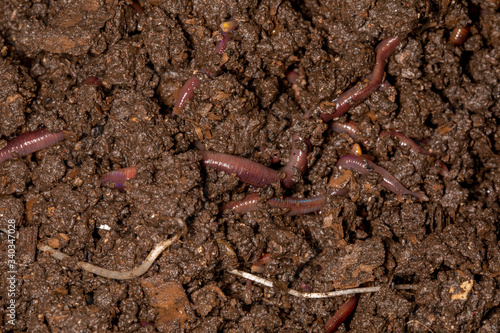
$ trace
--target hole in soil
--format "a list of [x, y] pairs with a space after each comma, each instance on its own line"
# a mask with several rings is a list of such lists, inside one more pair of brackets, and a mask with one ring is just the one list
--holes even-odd
[[98, 229], [96, 228], [94, 228], [92, 235], [93, 239], [96, 239], [94, 240], [98, 241], [102, 238], [101, 237], [98, 232]]
[[86, 304], [87, 306], [95, 304], [94, 303], [94, 292], [90, 292], [86, 294], [85, 297]]

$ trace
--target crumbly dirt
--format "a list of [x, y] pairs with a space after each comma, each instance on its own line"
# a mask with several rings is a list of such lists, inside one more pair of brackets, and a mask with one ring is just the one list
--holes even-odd
[[[491, 333], [500, 331], [500, 101], [500, 1], [409, 0], [359, 1], [313, 0], [297, 1], [141, 0], [143, 12], [129, 0], [4, 0], [0, 2], [0, 147], [17, 135], [43, 127], [71, 132], [71, 136], [58, 144], [24, 158], [7, 161], [0, 165], [0, 228], [6, 231], [8, 220], [16, 220], [17, 282], [13, 298], [8, 296], [7, 235], [0, 231], [0, 332], [322, 332], [324, 324], [347, 298], [305, 299], [286, 295], [287, 288], [318, 292], [361, 286], [382, 286], [381, 292], [362, 295], [352, 316], [339, 328], [339, 332], [472, 332]], [[302, 119], [302, 115], [316, 103], [334, 98], [372, 71], [375, 46], [384, 38], [396, 35], [405, 38], [385, 67], [390, 88], [378, 91], [340, 118], [357, 122], [363, 131], [357, 143], [409, 189], [424, 191], [430, 200], [425, 203], [389, 192], [378, 184], [378, 178], [353, 173], [348, 197], [329, 196], [321, 213], [291, 217], [273, 214], [268, 208], [241, 216], [220, 213], [221, 205], [256, 190], [239, 182], [235, 176], [202, 169], [195, 142], [202, 142], [207, 149], [246, 157], [275, 168], [287, 162], [293, 132], [310, 138], [312, 149], [304, 178], [290, 191], [272, 185], [260, 190], [264, 197], [282, 194], [307, 197], [327, 193], [328, 179], [343, 173], [334, 164], [355, 143], [348, 135], [331, 132], [318, 118]], [[189, 233], [163, 253], [144, 276], [126, 281], [109, 280], [75, 268], [77, 259], [113, 270], [127, 270], [140, 265], [154, 245], [179, 231], [171, 216], [186, 220]], [[196, 71], [219, 73], [216, 77], [200, 73], [201, 85], [176, 118], [171, 116], [176, 95], [186, 80]], [[260, 274], [277, 285], [273, 290], [231, 275], [226, 271], [234, 267], [248, 272], [265, 252], [272, 256]], [[127, 183], [125, 192], [101, 187], [100, 176], [108, 171], [138, 165], [138, 176]], [[398, 130], [426, 145], [434, 157], [417, 154], [393, 137], [378, 137], [381, 130]], [[222, 56], [214, 53], [215, 44], [223, 37], [219, 24], [233, 17], [239, 24]], [[50, 244], [74, 259], [62, 262], [36, 250], [38, 241]], [[454, 28], [470, 25], [470, 34], [464, 45], [452, 45], [448, 38]], [[12, 298], [16, 303], [16, 321], [12, 326], [5, 309]], [[394, 290], [393, 284], [415, 284], [415, 290]], [[290, 69], [300, 74], [294, 85], [285, 78]], [[449, 174], [442, 177], [438, 158], [448, 166]], [[270, 165], [274, 153], [281, 163]]]

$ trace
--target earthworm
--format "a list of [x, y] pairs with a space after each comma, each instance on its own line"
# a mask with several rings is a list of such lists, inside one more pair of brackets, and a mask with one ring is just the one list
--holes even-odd
[[343, 123], [337, 122], [335, 122], [331, 123], [330, 128], [334, 131], [338, 133], [347, 133], [354, 141], [358, 140], [358, 137], [360, 133], [360, 128], [358, 124], [352, 121], [347, 121]]
[[265, 265], [271, 261], [272, 259], [271, 253], [265, 253], [261, 255], [259, 259], [256, 263], [252, 264], [251, 268], [250, 268], [252, 272], [257, 273], [262, 273], [264, 270], [264, 265]]
[[352, 312], [356, 306], [357, 302], [359, 298], [359, 294], [355, 294], [355, 295], [348, 299], [335, 313], [325, 324], [325, 333], [331, 333], [335, 332], [342, 323]]
[[293, 171], [295, 170], [299, 171], [301, 175], [304, 173], [307, 167], [307, 161], [308, 151], [301, 150], [297, 147], [296, 143], [302, 139], [299, 136], [295, 134], [292, 139], [292, 147], [290, 153], [290, 157], [288, 163], [280, 170], [285, 173], [285, 177], [282, 181], [282, 183], [285, 188], [289, 188], [293, 187], [296, 183], [296, 179], [294, 179], [295, 172]]
[[201, 150], [200, 152], [202, 159], [202, 165], [205, 167], [212, 167], [219, 171], [223, 171], [228, 174], [235, 174], [239, 177], [241, 181], [258, 187], [262, 187], [266, 185], [279, 182], [281, 179], [281, 173], [265, 166], [261, 164], [245, 158], [222, 153], [214, 152], [205, 150]]
[[322, 195], [309, 198], [298, 198], [294, 197], [272, 198], [267, 201], [268, 205], [273, 208], [289, 209], [284, 215], [289, 216], [301, 215], [310, 213], [320, 211], [325, 201], [325, 197]]
[[402, 133], [393, 131], [382, 130], [379, 135], [380, 137], [391, 136], [397, 137], [401, 142], [409, 146], [414, 151], [424, 155], [428, 155], [431, 156], [432, 154], [427, 150], [422, 147], [413, 140]]
[[[182, 228], [182, 231], [173, 237], [157, 244], [140, 266], [132, 270], [122, 272], [109, 270], [104, 268], [98, 267], [89, 263], [80, 261], [76, 264], [78, 268], [80, 268], [84, 270], [103, 277], [120, 280], [131, 279], [143, 275], [148, 270], [159, 255], [167, 248], [175, 242], [180, 239], [181, 236], [187, 234], [187, 227], [184, 221], [177, 218], [176, 219]], [[40, 251], [47, 252], [56, 259], [61, 260], [71, 257], [49, 246], [40, 243], [36, 246]]]
[[437, 165], [439, 165], [440, 169], [440, 170], [439, 174], [444, 177], [448, 177], [449, 173], [449, 170], [445, 163], [442, 160], [438, 159], [437, 159], [435, 163]]
[[138, 14], [142, 14], [144, 10], [142, 6], [137, 2], [134, 0], [125, 0], [129, 6], [131, 6]]
[[397, 194], [404, 195], [412, 195], [420, 201], [427, 201], [428, 197], [424, 193], [420, 192], [414, 192], [407, 189], [393, 176], [385, 169], [362, 157], [349, 154], [347, 154], [338, 159], [337, 166], [342, 168], [349, 169], [356, 171], [364, 175], [374, 172], [378, 173], [382, 178], [381, 185], [387, 189]]
[[174, 108], [173, 115], [177, 115], [180, 110], [183, 107], [187, 100], [189, 100], [193, 97], [194, 93], [194, 89], [198, 88], [200, 86], [201, 82], [199, 78], [195, 75], [192, 75], [185, 83], [182, 87], [177, 96], [174, 104]]
[[22, 134], [7, 143], [7, 144], [4, 148], [0, 150], [0, 164], [5, 161], [13, 158], [17, 155], [21, 157], [26, 156], [32, 153], [43, 149], [64, 139], [64, 131], [60, 131], [56, 133], [50, 133], [47, 129], [43, 128], [39, 130]]
[[223, 37], [221, 41], [219, 41], [215, 49], [215, 53], [221, 56], [224, 52], [230, 39], [230, 33], [238, 28], [238, 24], [235, 20], [231, 19], [229, 21], [223, 22], [220, 26], [223, 31]]
[[[313, 293], [311, 292], [302, 292], [292, 289], [288, 289], [288, 294], [296, 297], [309, 298], [328, 298], [349, 295], [361, 293], [367, 293], [378, 292], [382, 289], [379, 285], [374, 287], [366, 287], [349, 289], [326, 292]], [[255, 275], [250, 273], [245, 272], [237, 269], [228, 269], [227, 272], [229, 273], [257, 283], [270, 288], [274, 288], [274, 283], [271, 281]], [[400, 285], [394, 285], [393, 288], [397, 290], [418, 290], [418, 286], [409, 284], [402, 284]]]
[[454, 28], [449, 37], [449, 42], [454, 45], [456, 46], [460, 46], [464, 44], [468, 37], [470, 32], [470, 26], [468, 25], [464, 27], [458, 27]]
[[230, 211], [228, 210], [232, 210], [237, 213], [242, 215], [249, 212], [253, 211], [258, 210], [257, 206], [259, 194], [257, 193], [254, 193], [247, 195], [243, 200], [239, 201], [232, 201], [224, 205], [220, 211], [224, 213]]
[[289, 70], [288, 72], [287, 70], [286, 76], [287, 80], [292, 84], [298, 84], [299, 82], [299, 73], [293, 70]]
[[[302, 215], [321, 210], [325, 200], [324, 196], [320, 195], [312, 198], [305, 198], [287, 197], [279, 198], [275, 197], [267, 200], [267, 204], [272, 208], [276, 208], [287, 209], [287, 212], [283, 215], [289, 216]], [[245, 213], [258, 210], [258, 200], [259, 196], [258, 193], [253, 193], [246, 196], [242, 201], [232, 201], [223, 206], [222, 212], [226, 212], [231, 210], [239, 214], [245, 214]]]
[[113, 188], [116, 188], [122, 191], [125, 189], [125, 181], [135, 178], [137, 170], [136, 166], [124, 168], [112, 171], [103, 175], [101, 179], [101, 186], [105, 186], [107, 184], [111, 184]]
[[99, 78], [95, 76], [90, 76], [85, 80], [85, 84], [87, 85], [91, 85], [100, 86], [101, 84], [101, 82]]
[[389, 58], [401, 41], [401, 38], [397, 37], [390, 37], [379, 43], [375, 50], [376, 56], [375, 64], [371, 73], [367, 77], [342, 94], [330, 103], [335, 104], [335, 111], [332, 113], [322, 113], [320, 116], [325, 122], [337, 117], [339, 117], [349, 110], [351, 107], [364, 100], [375, 90], [379, 87], [383, 80], [386, 61]]

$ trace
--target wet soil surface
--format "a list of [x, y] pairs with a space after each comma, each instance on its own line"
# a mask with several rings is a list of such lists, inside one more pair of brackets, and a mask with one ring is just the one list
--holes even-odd
[[[16, 220], [17, 282], [15, 291], [16, 319], [12, 326], [5, 310], [8, 303], [7, 235], [0, 233], [0, 323], [4, 331], [55, 332], [322, 332], [324, 324], [347, 298], [307, 299], [286, 295], [287, 288], [318, 292], [361, 286], [382, 286], [382, 292], [362, 295], [353, 314], [338, 331], [369, 332], [500, 332], [500, 245], [499, 241], [500, 151], [500, 3], [496, 1], [409, 0], [403, 1], [266, 0], [262, 1], [142, 0], [142, 9], [131, 1], [105, 0], [5, 0], [0, 3], [0, 137], [2, 146], [17, 135], [44, 127], [73, 133], [67, 140], [31, 155], [0, 164], [0, 228], [6, 230], [9, 219]], [[423, 203], [385, 190], [376, 178], [353, 173], [347, 197], [328, 196], [321, 213], [293, 217], [280, 215], [263, 205], [259, 211], [242, 215], [219, 213], [222, 205], [256, 191], [266, 198], [278, 195], [309, 197], [326, 194], [329, 178], [343, 174], [334, 163], [356, 143], [345, 133], [334, 133], [318, 118], [302, 119], [302, 115], [318, 102], [331, 100], [369, 74], [374, 62], [374, 46], [391, 35], [404, 38], [386, 66], [389, 88], [377, 91], [339, 119], [356, 121], [363, 131], [357, 143], [409, 189], [426, 193], [430, 200]], [[296, 186], [286, 191], [275, 185], [258, 190], [240, 183], [235, 176], [201, 168], [195, 141], [211, 150], [246, 157], [277, 169], [287, 163], [293, 133], [310, 138], [312, 149], [305, 174]], [[160, 256], [145, 275], [128, 281], [109, 280], [80, 270], [74, 266], [76, 259], [114, 270], [128, 270], [140, 265], [154, 245], [180, 231], [170, 216], [184, 219], [189, 233]], [[138, 165], [138, 176], [126, 184], [126, 192], [101, 186], [100, 177], [108, 171]], [[249, 271], [264, 253], [272, 258], [258, 275], [276, 283], [272, 290], [227, 273], [231, 268]], [[175, 118], [172, 114], [174, 101], [182, 85], [196, 70], [220, 75], [200, 74], [201, 85]], [[400, 131], [424, 144], [433, 156], [418, 154], [393, 137], [378, 137], [381, 130]], [[223, 38], [219, 25], [233, 17], [239, 24], [222, 56], [214, 53], [215, 44]], [[46, 243], [75, 258], [62, 262], [36, 250], [37, 242]], [[449, 42], [455, 28], [471, 27], [468, 39], [460, 46]], [[393, 284], [414, 284], [415, 290], [394, 290]], [[450, 172], [443, 177], [437, 158], [447, 166]], [[295, 80], [286, 80], [290, 69], [299, 74]], [[275, 153], [281, 162], [270, 164]]]

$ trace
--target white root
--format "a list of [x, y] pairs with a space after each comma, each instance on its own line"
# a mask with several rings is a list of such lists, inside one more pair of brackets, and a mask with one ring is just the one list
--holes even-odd
[[[306, 292], [302, 292], [292, 289], [288, 289], [288, 294], [298, 297], [307, 298], [326, 298], [335, 297], [360, 293], [367, 293], [376, 292], [380, 291], [381, 287], [366, 287], [362, 288], [357, 288], [334, 291], [317, 293]], [[227, 272], [239, 276], [265, 286], [268, 287], [273, 288], [273, 282], [255, 275], [235, 269], [231, 269]], [[400, 290], [404, 290], [408, 289], [415, 290], [417, 287], [414, 285], [401, 284], [403, 285], [395, 285], [394, 289]]]
[[[140, 276], [146, 272], [161, 253], [184, 235], [187, 234], [187, 227], [184, 221], [177, 219], [182, 229], [182, 231], [173, 237], [162, 242], [156, 245], [141, 265], [133, 270], [121, 272], [105, 269], [86, 262], [79, 261], [76, 266], [84, 270], [100, 276], [112, 279], [122, 280], [131, 279]], [[41, 251], [46, 252], [58, 260], [62, 260], [71, 257], [47, 245], [42, 244], [38, 244], [37, 248]]]

